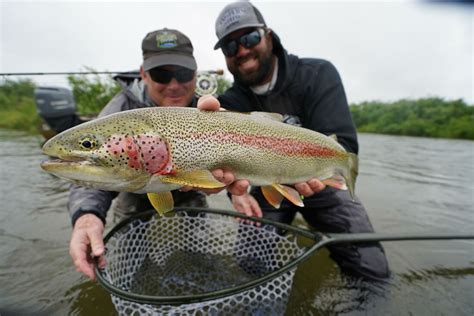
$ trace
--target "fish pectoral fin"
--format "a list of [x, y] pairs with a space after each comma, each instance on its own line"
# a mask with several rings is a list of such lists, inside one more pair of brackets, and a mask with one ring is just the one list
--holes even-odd
[[172, 193], [168, 191], [168, 192], [151, 193], [147, 193], [147, 195], [152, 205], [161, 217], [162, 216], [167, 212], [172, 211], [174, 207], [174, 203]]
[[295, 189], [291, 187], [285, 185], [279, 184], [272, 184], [273, 188], [277, 190], [278, 192], [295, 205], [300, 207], [304, 207], [304, 204], [298, 191]]
[[276, 208], [279, 208], [283, 199], [283, 195], [272, 186], [262, 186], [261, 189], [263, 195], [269, 204]]
[[206, 170], [194, 170], [189, 172], [179, 172], [173, 175], [165, 175], [160, 177], [160, 181], [167, 183], [178, 184], [184, 186], [189, 186], [197, 188], [206, 188], [210, 189], [226, 187], [224, 186], [226, 185], [216, 180], [210, 171]]
[[345, 179], [340, 175], [335, 175], [330, 178], [328, 178], [321, 181], [328, 186], [341, 190], [347, 190], [348, 188], [346, 184]]

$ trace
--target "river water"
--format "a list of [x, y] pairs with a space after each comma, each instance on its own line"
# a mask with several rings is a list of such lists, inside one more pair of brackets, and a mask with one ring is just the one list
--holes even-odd
[[[71, 229], [66, 206], [68, 184], [41, 171], [39, 164], [45, 159], [40, 150], [42, 138], [0, 129], [0, 315], [115, 315], [115, 310], [108, 294], [96, 283], [89, 281], [76, 272], [68, 255], [68, 245]], [[439, 233], [474, 233], [474, 142], [468, 141], [360, 134], [360, 173], [357, 185], [357, 193], [365, 205], [377, 232], [408, 233], [430, 232]], [[388, 284], [375, 291], [364, 291], [364, 284], [353, 284], [344, 280], [324, 249], [299, 266], [296, 273], [287, 311], [289, 315], [474, 315], [474, 241], [409, 241], [384, 243], [393, 277]], [[224, 196], [218, 194], [210, 199], [211, 206], [225, 208], [230, 207]], [[304, 224], [297, 219], [296, 225]]]

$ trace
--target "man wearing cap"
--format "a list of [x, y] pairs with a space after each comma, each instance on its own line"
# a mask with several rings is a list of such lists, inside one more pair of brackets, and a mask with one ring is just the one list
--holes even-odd
[[[142, 42], [143, 63], [140, 69], [141, 80], [136, 79], [128, 85], [107, 104], [100, 113], [99, 117], [113, 113], [137, 108], [159, 106], [197, 106], [202, 109], [212, 109], [218, 101], [214, 98], [202, 98], [198, 101], [195, 95], [196, 75], [197, 66], [193, 53], [193, 47], [189, 39], [179, 31], [165, 28], [160, 30], [148, 33]], [[114, 200], [113, 206], [115, 221], [128, 217], [130, 213], [152, 209], [146, 195], [142, 195], [124, 192], [110, 192], [72, 185], [70, 191], [68, 206], [72, 218], [73, 230], [70, 243], [70, 254], [78, 271], [93, 279], [95, 275], [90, 254], [92, 252], [94, 256], [101, 256], [105, 250], [102, 239], [107, 211]], [[189, 189], [185, 192], [179, 191], [172, 191], [175, 206], [206, 207], [205, 193]], [[220, 181], [227, 184], [233, 181], [233, 175], [220, 169], [212, 173]]]
[[[337, 70], [329, 61], [311, 58], [301, 58], [287, 53], [283, 47], [277, 34], [267, 26], [261, 13], [250, 2], [234, 2], [223, 8], [216, 21], [216, 33], [219, 40], [213, 49], [222, 49], [229, 70], [234, 76], [234, 85], [218, 98], [221, 105], [230, 110], [247, 112], [254, 111], [276, 112], [282, 114], [285, 122], [313, 130], [328, 135], [336, 134], [339, 143], [349, 152], [358, 153], [357, 135], [351, 116], [342, 83]], [[295, 188], [305, 197], [303, 209], [296, 207], [287, 201], [283, 202], [281, 208], [277, 210], [268, 204], [258, 188], [252, 188], [251, 193], [238, 196], [230, 194], [233, 205], [239, 212], [253, 216], [261, 216], [290, 224], [298, 211], [314, 228], [323, 232], [350, 233], [374, 232], [365, 209], [358, 198], [352, 200], [348, 192], [327, 187], [319, 180], [313, 179], [307, 182], [295, 184]], [[383, 280], [389, 277], [389, 270], [383, 247], [378, 243], [368, 243], [360, 246], [348, 245], [339, 245], [328, 247], [331, 253], [331, 258], [336, 261], [344, 274], [372, 280]]]

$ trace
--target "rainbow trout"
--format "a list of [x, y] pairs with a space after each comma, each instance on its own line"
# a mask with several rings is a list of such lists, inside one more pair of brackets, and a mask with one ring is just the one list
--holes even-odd
[[352, 196], [357, 172], [357, 155], [347, 152], [335, 139], [305, 128], [292, 126], [281, 122], [282, 118], [279, 114], [261, 112], [243, 113], [224, 111], [204, 111], [190, 108], [172, 107], [155, 107], [120, 112], [79, 125], [63, 132], [49, 140], [43, 147], [43, 153], [60, 159], [42, 162], [41, 166], [44, 170], [79, 185], [103, 190], [147, 193], [153, 206], [161, 214], [173, 209], [173, 199], [170, 191], [185, 186], [200, 188], [220, 188], [224, 185], [213, 177], [210, 170], [221, 168], [232, 171], [237, 179], [247, 179], [252, 185], [261, 186], [262, 192], [271, 205], [278, 208], [284, 196], [295, 205], [304, 206], [300, 196], [294, 188], [286, 185], [305, 181], [315, 177], [328, 185], [340, 189], [349, 189]]

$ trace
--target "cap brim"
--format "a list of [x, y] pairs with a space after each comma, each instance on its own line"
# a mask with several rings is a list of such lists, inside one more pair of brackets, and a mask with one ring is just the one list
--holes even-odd
[[266, 25], [262, 23], [249, 23], [251, 24], [238, 25], [237, 27], [229, 29], [229, 30], [224, 33], [216, 44], [215, 43], [214, 50], [220, 49], [219, 48], [221, 47], [222, 43], [222, 42], [225, 38], [225, 37], [233, 32], [244, 28], [257, 27], [262, 27]]
[[184, 67], [193, 70], [197, 70], [197, 64], [194, 58], [189, 56], [173, 54], [158, 54], [150, 57], [144, 60], [143, 65], [144, 70], [147, 71], [153, 68], [161, 66], [170, 65], [175, 65]]

